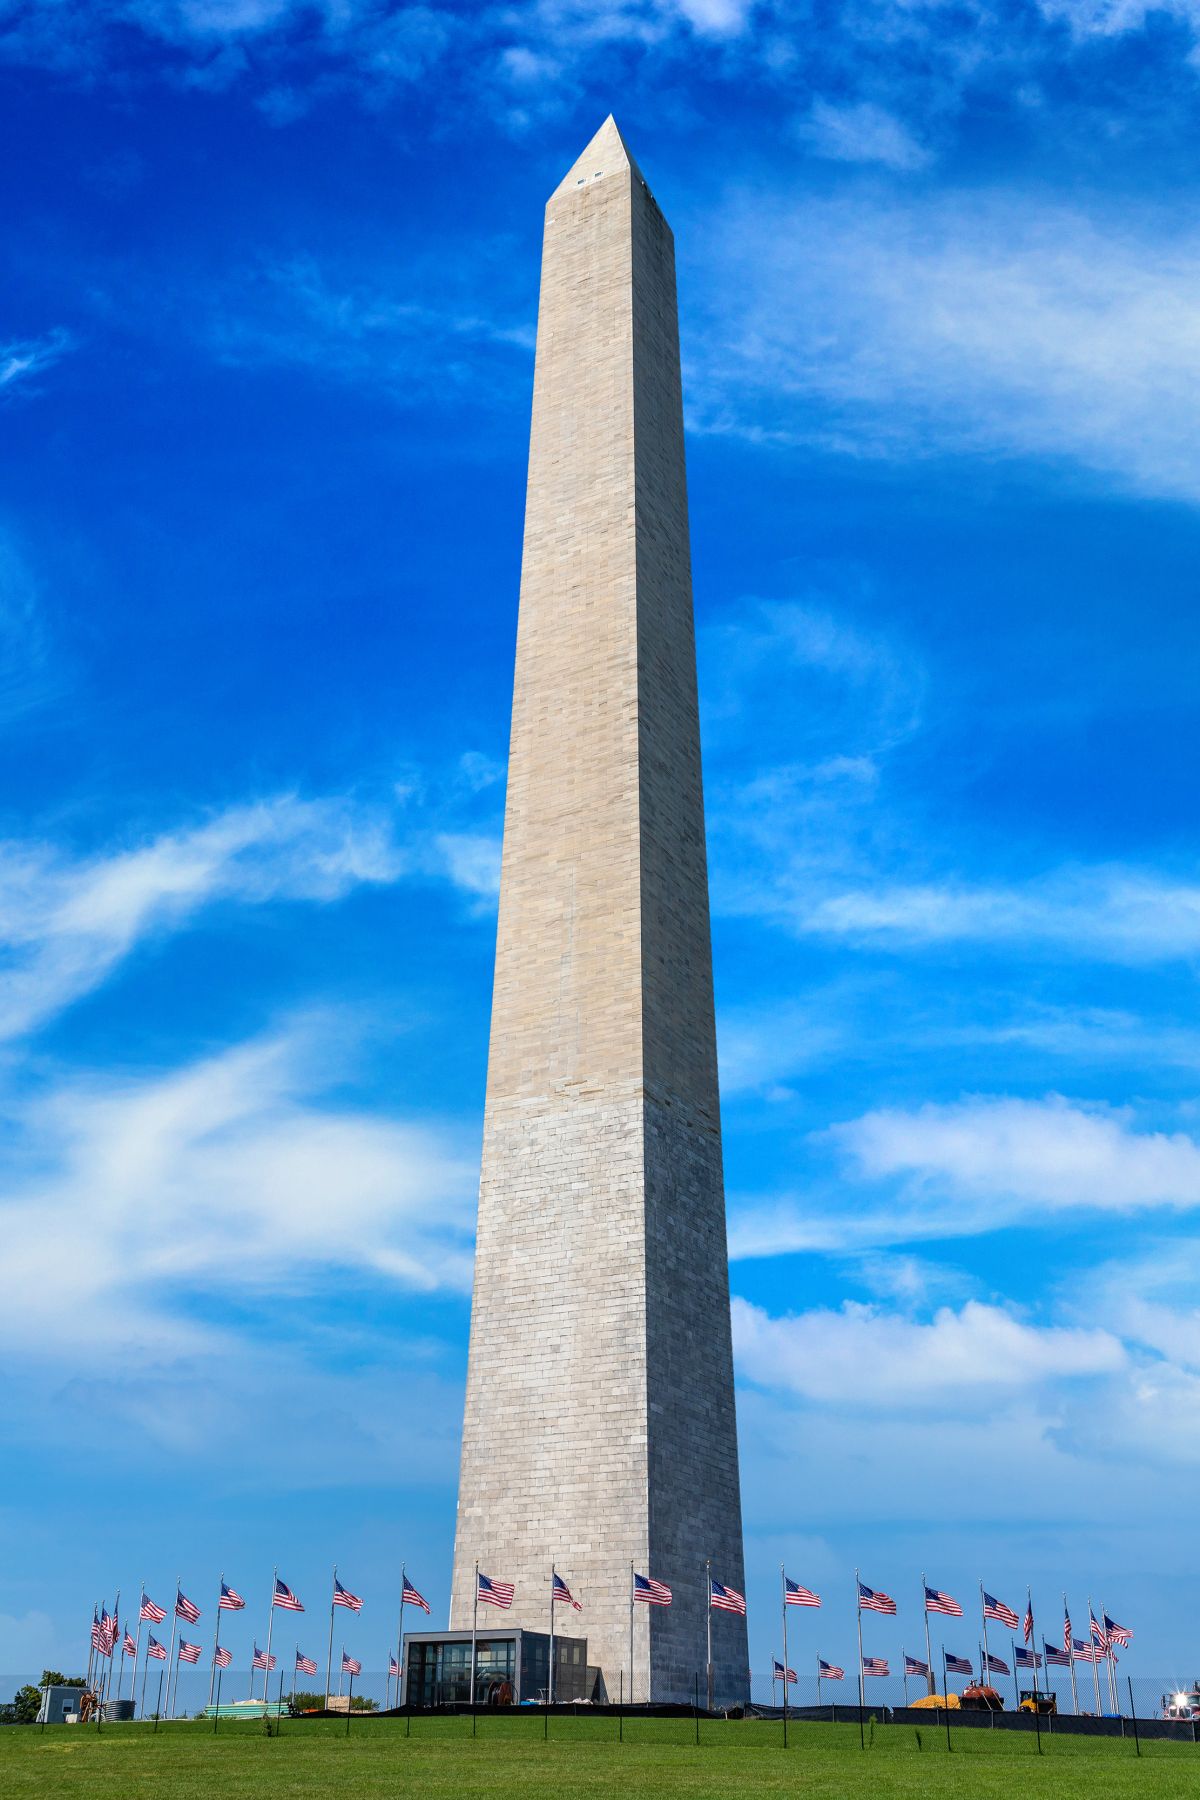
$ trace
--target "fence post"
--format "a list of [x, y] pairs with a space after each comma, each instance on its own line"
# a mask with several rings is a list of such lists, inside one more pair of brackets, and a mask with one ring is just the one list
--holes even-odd
[[1133, 1694], [1131, 1677], [1127, 1677], [1127, 1682], [1129, 1693], [1131, 1709], [1131, 1716], [1134, 1732], [1136, 1753], [1140, 1758], [1140, 1739], [1138, 1731], [1137, 1713]]
[[620, 1673], [618, 1707], [617, 1712], [618, 1716], [619, 1740], [623, 1742], [623, 1702], [624, 1672], [622, 1668]]
[[695, 1743], [698, 1748], [700, 1742], [698, 1691], [698, 1671], [694, 1676], [694, 1717]]
[[1034, 1679], [1034, 1692], [1035, 1696], [1034, 1703], [1035, 1730], [1037, 1743], [1037, 1752], [1039, 1756], [1043, 1754], [1041, 1741], [1040, 1718], [1040, 1708], [1037, 1696], [1040, 1691], [1037, 1685], [1037, 1675], [1035, 1666]]

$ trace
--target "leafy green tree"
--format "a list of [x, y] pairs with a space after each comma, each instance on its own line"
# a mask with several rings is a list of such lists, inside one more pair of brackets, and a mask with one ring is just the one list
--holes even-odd
[[38, 1687], [27, 1684], [18, 1689], [12, 1702], [16, 1724], [30, 1724], [36, 1722], [41, 1703], [42, 1694]]

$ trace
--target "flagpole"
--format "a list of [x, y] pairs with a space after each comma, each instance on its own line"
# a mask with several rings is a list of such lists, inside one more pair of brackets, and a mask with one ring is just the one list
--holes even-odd
[[902, 1646], [901, 1654], [902, 1658], [902, 1674], [905, 1710], [908, 1706], [907, 1681], [907, 1655]]
[[181, 1578], [177, 1576], [177, 1596], [175, 1605], [173, 1609], [173, 1619], [171, 1645], [168, 1663], [168, 1673], [166, 1714], [169, 1720], [172, 1716], [172, 1692], [174, 1673], [174, 1651], [178, 1628], [178, 1602]]
[[987, 1630], [987, 1617], [982, 1580], [979, 1584], [980, 1589], [981, 1617], [983, 1637], [982, 1642], [982, 1664], [980, 1676], [982, 1682], [985, 1675], [990, 1677], [990, 1660]]
[[1018, 1664], [1016, 1650], [1015, 1639], [1010, 1636], [1010, 1650], [1012, 1657], [1012, 1676], [1014, 1683], [1015, 1708], [1019, 1711], [1020, 1707], [1020, 1697], [1018, 1671]]
[[555, 1638], [555, 1566], [552, 1562], [551, 1581], [550, 1617], [549, 1666], [548, 1691], [548, 1706], [552, 1707], [554, 1696]]
[[142, 1604], [145, 1598], [144, 1578], [141, 1586], [139, 1606], [139, 1612], [135, 1648], [134, 1662], [131, 1683], [131, 1692], [130, 1699], [133, 1700], [136, 1687], [136, 1675], [143, 1621], [141, 1616]]
[[[120, 1598], [121, 1590], [118, 1588], [114, 1604], [113, 1622], [114, 1634], [114, 1648], [115, 1650], [116, 1635], [120, 1630]], [[123, 1680], [123, 1668], [125, 1656], [122, 1638], [121, 1661], [118, 1676], [118, 1688], [117, 1697], [120, 1698], [120, 1690]], [[111, 1679], [112, 1665], [112, 1660], [110, 1656], [109, 1671]]]
[[712, 1600], [711, 1559], [706, 1559], [705, 1565], [707, 1594], [706, 1617], [706, 1691], [707, 1709], [710, 1713], [713, 1709], [713, 1671], [712, 1648]]
[[479, 1591], [479, 1564], [476, 1558], [472, 1624], [470, 1682], [470, 1701], [474, 1726], [475, 1693], [476, 1687], [476, 1650], [478, 1595]]
[[856, 1615], [859, 1674], [859, 1698], [860, 1716], [865, 1701], [861, 1616], [862, 1609], [860, 1572], [857, 1567], [855, 1573]]
[[784, 1748], [787, 1749], [788, 1719], [788, 1687], [787, 1602], [785, 1566], [781, 1563], [780, 1567], [781, 1579], [781, 1606], [784, 1673], [783, 1684], [783, 1734]]
[[819, 1709], [821, 1705], [821, 1659], [817, 1654], [816, 1661], [817, 1704]]
[[[113, 1650], [115, 1650], [116, 1634], [119, 1629], [120, 1607], [120, 1589], [117, 1589], [112, 1617], [112, 1645], [107, 1661], [104, 1699], [111, 1696], [111, 1678], [113, 1670]], [[123, 1665], [123, 1651], [122, 1653], [122, 1667]]]
[[634, 1565], [631, 1560], [630, 1567], [629, 1627], [630, 1668], [629, 1672], [630, 1688], [630, 1706], [634, 1704]]
[[397, 1649], [397, 1707], [402, 1705], [404, 1667], [403, 1644], [403, 1617], [405, 1601], [406, 1573], [406, 1566], [402, 1561], [401, 1580], [401, 1589]]
[[99, 1603], [95, 1601], [93, 1612], [93, 1623], [89, 1639], [89, 1651], [85, 1681], [87, 1689], [91, 1691], [93, 1665], [96, 1654], [96, 1643], [95, 1638]]
[[929, 1625], [929, 1620], [926, 1585], [926, 1575], [923, 1570], [921, 1577], [923, 1603], [925, 1638], [927, 1655], [926, 1660], [928, 1675], [928, 1690], [931, 1695], [936, 1691], [934, 1680]]
[[1070, 1624], [1066, 1592], [1062, 1595], [1064, 1608], [1064, 1647], [1068, 1651], [1072, 1697], [1073, 1713], [1077, 1715], [1079, 1711], [1075, 1670], [1074, 1640]]
[[[336, 1562], [333, 1566], [330, 1612], [327, 1661], [326, 1707], [328, 1711], [331, 1686], [332, 1654], [332, 1642], [334, 1631], [334, 1610], [333, 1595], [336, 1589], [336, 1581], [337, 1567]], [[339, 1679], [339, 1695], [343, 1683]]]
[[1094, 1621], [1094, 1611], [1090, 1594], [1088, 1598], [1089, 1616], [1089, 1639], [1095, 1696], [1096, 1710], [1096, 1717], [1102, 1716], [1102, 1703], [1100, 1693], [1096, 1655], [1097, 1646], [1093, 1629]]
[[[1099, 1603], [1099, 1627], [1105, 1636], [1105, 1657], [1108, 1662], [1108, 1696], [1112, 1701], [1112, 1710], [1119, 1711], [1119, 1701], [1117, 1701], [1117, 1659], [1112, 1648], [1112, 1639], [1108, 1634], [1108, 1612], [1102, 1599]], [[121, 1598], [121, 1591], [117, 1591], [117, 1598]]]
[[219, 1644], [220, 1616], [220, 1600], [224, 1589], [223, 1570], [220, 1575], [218, 1601], [215, 1618], [213, 1648], [214, 1660], [210, 1672], [210, 1687], [208, 1705], [212, 1707], [216, 1673], [215, 1655]]
[[[269, 1622], [265, 1657], [264, 1680], [264, 1710], [268, 1704], [268, 1693], [270, 1666], [270, 1661], [277, 1577], [277, 1564], [273, 1569], [269, 1615]], [[253, 1697], [253, 1671], [251, 1677], [251, 1697]]]

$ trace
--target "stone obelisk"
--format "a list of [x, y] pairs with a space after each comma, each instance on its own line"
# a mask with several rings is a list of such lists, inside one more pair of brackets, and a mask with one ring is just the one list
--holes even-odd
[[[668, 1700], [705, 1692], [706, 1558], [716, 1580], [744, 1587], [673, 237], [611, 116], [552, 195], [546, 208], [511, 739], [451, 1625], [470, 1625], [474, 1568], [517, 1586], [509, 1621], [546, 1631], [552, 1561], [584, 1606], [558, 1629], [584, 1632], [609, 1694]], [[745, 1619], [722, 1611], [712, 1618], [716, 1699], [742, 1701], [748, 1688]], [[674, 1590], [670, 1608], [635, 1606], [630, 1673], [630, 1564]]]

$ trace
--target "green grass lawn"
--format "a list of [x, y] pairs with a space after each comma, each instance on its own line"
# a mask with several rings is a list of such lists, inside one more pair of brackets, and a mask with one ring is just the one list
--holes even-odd
[[1007, 1731], [958, 1730], [948, 1754], [943, 1731], [922, 1727], [920, 1748], [913, 1728], [878, 1726], [864, 1755], [856, 1726], [792, 1725], [786, 1755], [778, 1723], [702, 1721], [697, 1749], [691, 1720], [626, 1720], [621, 1743], [612, 1717], [552, 1718], [547, 1742], [541, 1716], [481, 1718], [474, 1740], [469, 1719], [417, 1719], [408, 1738], [402, 1721], [353, 1722], [348, 1738], [342, 1721], [283, 1722], [279, 1735], [268, 1738], [258, 1725], [180, 1723], [154, 1730], [148, 1726], [0, 1730], [0, 1797], [98, 1796], [116, 1800], [236, 1800], [267, 1795], [345, 1800], [387, 1795], [518, 1800], [616, 1794], [659, 1800], [676, 1795], [702, 1800], [798, 1794], [835, 1798], [859, 1791], [875, 1796], [1004, 1796], [1009, 1800], [1061, 1800], [1065, 1797], [1200, 1796], [1200, 1745], [1148, 1742], [1139, 1761], [1132, 1740], [1045, 1737], [1039, 1758], [1034, 1737]]

